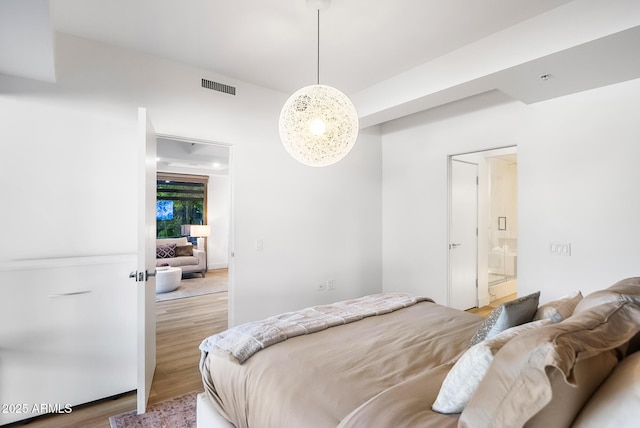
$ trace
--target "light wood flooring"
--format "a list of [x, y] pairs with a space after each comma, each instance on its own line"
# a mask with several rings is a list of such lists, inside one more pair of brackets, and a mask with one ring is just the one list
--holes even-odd
[[[199, 343], [208, 336], [227, 329], [228, 292], [219, 293], [160, 302], [156, 303], [157, 327], [157, 365], [149, 401], [150, 405], [194, 391], [204, 391], [198, 367], [200, 356]], [[110, 428], [108, 417], [136, 409], [136, 392], [132, 391], [115, 398], [110, 398], [80, 406], [76, 406], [70, 414], [41, 416], [27, 423], [18, 422], [6, 427], [53, 428], [85, 427]], [[226, 275], [226, 270], [210, 271], [206, 274]]]
[[517, 294], [513, 293], [515, 294], [508, 295], [502, 298], [492, 301], [489, 305], [478, 308], [473, 308], [466, 311], [477, 314], [486, 318], [492, 311], [500, 305], [506, 302], [513, 300], [517, 298]]

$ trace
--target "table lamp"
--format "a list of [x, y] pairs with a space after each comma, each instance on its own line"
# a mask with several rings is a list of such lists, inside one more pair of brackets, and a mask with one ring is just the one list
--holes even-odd
[[190, 230], [190, 237], [197, 237], [197, 248], [201, 250], [205, 250], [205, 238], [210, 235], [210, 225], [191, 225]]

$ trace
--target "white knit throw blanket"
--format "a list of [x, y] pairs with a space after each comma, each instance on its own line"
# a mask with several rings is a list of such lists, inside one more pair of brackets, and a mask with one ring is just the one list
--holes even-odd
[[271, 317], [260, 321], [246, 323], [231, 328], [221, 333], [206, 338], [201, 344], [199, 348], [204, 354], [217, 350], [225, 351], [233, 355], [241, 365], [254, 354], [264, 348], [296, 336], [312, 333], [336, 326], [360, 320], [364, 318], [384, 314], [413, 305], [420, 301], [434, 301], [423, 297], [417, 298], [404, 293], [383, 293], [340, 302], [312, 307]]

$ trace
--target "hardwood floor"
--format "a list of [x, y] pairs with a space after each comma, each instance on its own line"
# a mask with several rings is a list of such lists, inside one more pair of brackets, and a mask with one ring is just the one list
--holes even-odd
[[[157, 321], [157, 365], [149, 401], [150, 405], [193, 391], [203, 391], [202, 382], [198, 366], [200, 355], [198, 347], [201, 341], [208, 336], [227, 329], [228, 292], [219, 293], [160, 302], [156, 303]], [[68, 414], [42, 416], [27, 423], [19, 422], [6, 426], [19, 426], [55, 428], [84, 427], [110, 428], [108, 417], [136, 409], [136, 395], [133, 391], [114, 398], [109, 398], [73, 408], [72, 412]]]
[[506, 302], [513, 300], [517, 298], [517, 294], [513, 293], [515, 294], [508, 295], [502, 298], [492, 301], [489, 305], [478, 308], [473, 308], [466, 311], [477, 314], [486, 318], [492, 311], [500, 305]]

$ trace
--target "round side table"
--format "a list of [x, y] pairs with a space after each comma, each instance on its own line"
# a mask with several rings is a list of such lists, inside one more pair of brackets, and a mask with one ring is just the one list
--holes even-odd
[[177, 267], [171, 267], [167, 268], [156, 268], [156, 294], [164, 293], [168, 292], [173, 291], [178, 288], [181, 279], [182, 273], [181, 268]]

